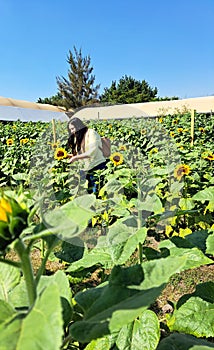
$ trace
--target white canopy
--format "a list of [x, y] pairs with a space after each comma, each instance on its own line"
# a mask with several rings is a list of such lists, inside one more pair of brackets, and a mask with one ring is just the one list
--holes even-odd
[[25, 122], [31, 121], [35, 122], [40, 121], [44, 122], [48, 122], [54, 119], [67, 122], [69, 118], [65, 112], [65, 108], [51, 105], [31, 102], [28, 101], [16, 100], [10, 98], [0, 97], [0, 121], [14, 121], [19, 120]]
[[190, 110], [194, 109], [198, 113], [214, 113], [214, 96], [208, 96], [207, 97], [203, 97], [166, 101], [148, 102], [140, 103], [126, 104], [106, 106], [97, 106], [85, 107], [72, 113], [68, 113], [68, 115], [74, 117], [74, 116], [84, 120], [97, 119], [119, 119], [135, 117], [156, 117], [161, 115], [172, 114], [178, 112], [182, 112], [186, 110]]
[[49, 110], [40, 110], [24, 108], [5, 106], [0, 106], [0, 121], [15, 121], [19, 120], [24, 122], [28, 122], [30, 121], [35, 122], [40, 121], [45, 122], [49, 122], [54, 119], [57, 120], [64, 122], [67, 122], [69, 119], [65, 112], [56, 112]]

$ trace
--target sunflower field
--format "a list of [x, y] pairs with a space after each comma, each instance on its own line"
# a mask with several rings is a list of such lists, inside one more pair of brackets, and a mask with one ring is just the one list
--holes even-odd
[[[68, 151], [67, 144], [68, 132], [66, 123], [18, 122], [0, 123], [0, 188], [0, 350], [28, 349], [61, 350], [136, 350], [205, 349], [214, 348], [214, 316], [212, 311], [214, 306], [214, 281], [212, 277], [194, 280], [185, 292], [174, 289], [161, 303], [170, 283], [177, 280], [184, 284], [183, 275], [196, 272], [204, 268], [213, 269], [214, 245], [214, 175], [213, 171], [214, 157], [214, 115], [195, 114], [193, 134], [190, 111], [186, 111], [157, 118], [96, 120], [87, 122], [88, 126], [97, 130], [101, 137], [106, 135], [111, 141], [111, 154], [107, 161], [107, 170], [96, 172], [99, 185], [99, 196], [87, 193], [87, 183], [81, 162], [68, 163]], [[58, 267], [51, 273], [46, 267], [52, 262]], [[34, 253], [39, 252], [39, 261], [35, 266]]]

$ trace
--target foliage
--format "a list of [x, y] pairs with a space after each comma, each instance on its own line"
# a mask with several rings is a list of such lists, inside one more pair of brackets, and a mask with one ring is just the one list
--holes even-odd
[[[111, 137], [112, 151], [104, 177], [104, 185], [100, 190], [98, 198], [86, 192], [86, 181], [81, 172], [81, 165], [68, 163], [66, 157], [67, 129], [65, 123], [56, 124], [55, 143], [51, 125], [14, 122], [0, 127], [1, 139], [1, 165], [0, 234], [1, 253], [0, 262], [0, 349], [7, 349], [84, 349], [88, 350], [105, 349], [109, 350], [156, 349], [213, 349], [213, 316], [214, 292], [213, 281], [197, 284], [194, 291], [181, 297], [177, 302], [171, 301], [174, 310], [160, 317], [154, 306], [170, 279], [186, 271], [190, 271], [200, 266], [213, 264], [214, 248], [213, 216], [214, 204], [213, 169], [213, 116], [197, 115], [195, 122], [194, 144], [191, 144], [190, 123], [190, 113], [184, 113], [152, 120], [142, 119], [98, 121], [89, 123], [103, 136]], [[49, 276], [45, 274], [46, 262], [54, 252], [55, 259], [64, 260], [64, 271], [58, 271]], [[33, 247], [39, 243], [44, 247], [41, 265], [34, 272], [31, 257]], [[92, 277], [93, 271], [99, 271], [99, 282], [87, 288], [81, 284], [83, 276]], [[157, 246], [153, 248], [147, 245], [147, 236], [157, 237]], [[19, 258], [13, 261], [8, 254], [13, 250]], [[63, 150], [63, 156], [56, 155], [56, 150]], [[75, 278], [80, 284], [74, 288]], [[178, 176], [178, 166], [183, 166]], [[6, 167], [9, 158], [11, 163]]]
[[68, 76], [67, 78], [57, 76], [57, 83], [60, 95], [64, 96], [63, 97], [64, 106], [68, 109], [71, 108], [76, 108], [97, 102], [99, 85], [94, 86], [95, 79], [95, 75], [92, 74], [93, 68], [91, 65], [91, 60], [90, 55], [83, 57], [81, 49], [78, 51], [74, 46], [74, 54], [69, 50], [67, 61], [69, 65]]
[[57, 94], [48, 98], [47, 97], [42, 99], [43, 98], [39, 98], [36, 103], [47, 104], [58, 106], [63, 106], [64, 108], [64, 103], [63, 96], [59, 91]]
[[116, 81], [112, 81], [110, 88], [104, 88], [104, 92], [100, 97], [100, 101], [109, 103], [114, 104], [120, 103], [122, 104], [133, 103], [148, 102], [153, 100], [156, 96], [158, 91], [156, 87], [152, 89], [145, 80], [139, 81], [135, 79], [130, 76], [124, 75], [117, 84]]

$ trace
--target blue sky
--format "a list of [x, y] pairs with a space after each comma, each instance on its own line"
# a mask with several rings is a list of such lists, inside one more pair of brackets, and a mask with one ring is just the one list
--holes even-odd
[[146, 80], [150, 86], [158, 88], [158, 96], [177, 96], [181, 98], [197, 97], [214, 95], [214, 0], [105, 0], [18, 0], [0, 0], [0, 31], [1, 35], [0, 56], [0, 96], [37, 102], [38, 98], [49, 97], [57, 93], [56, 75], [67, 77], [68, 68], [67, 57], [69, 50], [73, 51], [74, 45], [78, 49], [82, 49], [83, 56], [90, 55], [97, 84], [101, 83], [100, 94], [105, 87], [110, 87], [112, 80], [118, 81], [123, 75], [129, 75], [138, 80]]

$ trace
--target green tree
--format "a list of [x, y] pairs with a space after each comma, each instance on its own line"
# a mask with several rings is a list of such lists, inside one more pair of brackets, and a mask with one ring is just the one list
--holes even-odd
[[104, 92], [100, 97], [100, 102], [107, 102], [112, 104], [119, 103], [125, 104], [130, 103], [136, 103], [153, 101], [156, 97], [158, 91], [156, 87], [155, 88], [151, 88], [148, 83], [144, 80], [140, 81], [135, 79], [130, 76], [125, 75], [119, 80], [118, 84], [114, 80], [109, 88], [104, 88]]
[[90, 55], [83, 57], [81, 49], [78, 51], [74, 45], [74, 54], [69, 49], [69, 53], [67, 57], [67, 61], [70, 67], [68, 71], [68, 78], [56, 76], [59, 92], [63, 97], [64, 105], [66, 109], [73, 108], [77, 108], [98, 102], [98, 90], [101, 86], [99, 85], [94, 86], [95, 80], [95, 75], [92, 74], [93, 68], [91, 65], [91, 60]]
[[43, 99], [39, 97], [39, 100], [38, 98], [37, 103], [46, 104], [48, 104], [58, 106], [63, 106], [65, 105], [62, 94], [58, 92], [57, 94], [48, 98], [49, 97], [47, 97]]

